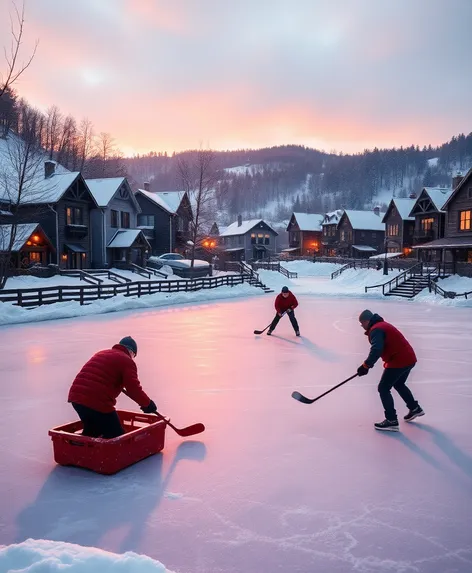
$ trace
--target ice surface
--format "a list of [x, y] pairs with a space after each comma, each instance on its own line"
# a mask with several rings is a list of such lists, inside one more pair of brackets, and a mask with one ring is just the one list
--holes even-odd
[[[303, 337], [296, 338], [287, 319], [283, 319], [272, 337], [252, 335], [254, 329], [263, 329], [273, 317], [273, 295], [111, 314], [0, 328], [0, 402], [3, 411], [0, 420], [0, 544], [8, 545], [35, 538], [93, 546], [119, 554], [130, 551], [151, 557], [177, 573], [312, 573], [470, 573], [472, 566], [470, 519], [472, 512], [472, 395], [471, 310], [381, 299], [322, 297], [300, 294], [297, 315]], [[139, 349], [137, 361], [142, 384], [161, 409], [179, 427], [202, 420], [207, 432], [185, 442], [169, 430], [163, 455], [154, 456], [114, 476], [102, 476], [82, 470], [55, 466], [47, 429], [76, 418], [66, 399], [71, 379], [91, 354], [129, 334], [137, 338]], [[368, 344], [356, 319], [365, 306], [397, 324], [413, 344], [420, 360], [411, 377], [411, 387], [427, 416], [401, 427], [399, 434], [374, 432], [372, 424], [384, 416], [376, 390], [381, 365], [363, 379], [356, 379], [308, 407], [289, 397], [294, 389], [314, 397], [352, 374], [367, 355]], [[119, 407], [138, 409], [127, 397], [121, 397]], [[396, 398], [399, 415], [405, 414], [404, 405]]]

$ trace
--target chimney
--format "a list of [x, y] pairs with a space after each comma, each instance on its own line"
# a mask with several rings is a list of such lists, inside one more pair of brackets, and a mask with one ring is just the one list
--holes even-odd
[[55, 174], [56, 164], [56, 162], [51, 160], [46, 160], [44, 164], [44, 168], [45, 178], [48, 178]]
[[379, 206], [375, 206], [373, 210], [374, 214], [378, 216], [380, 216], [380, 208]]
[[463, 177], [462, 173], [458, 171], [454, 177], [452, 179], [452, 188], [453, 190], [460, 184], [463, 179]]
[[144, 185], [144, 190], [148, 192], [150, 192], [150, 182], [146, 181], [143, 185]]
[[410, 192], [409, 199], [416, 199], [417, 197], [416, 193], [412, 192], [411, 194]]

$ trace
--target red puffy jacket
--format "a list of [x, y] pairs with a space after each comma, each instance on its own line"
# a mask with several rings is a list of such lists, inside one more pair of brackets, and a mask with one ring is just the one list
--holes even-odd
[[402, 368], [412, 366], [417, 362], [417, 358], [412, 347], [402, 333], [394, 326], [382, 320], [373, 324], [368, 333], [370, 342], [372, 334], [376, 329], [382, 330], [385, 335], [383, 348], [381, 353], [381, 357], [384, 362], [384, 368]]
[[136, 365], [125, 347], [118, 344], [111, 349], [104, 350], [97, 353], [85, 364], [77, 375], [69, 391], [68, 402], [74, 402], [100, 412], [107, 413], [114, 411], [117, 397], [123, 391], [142, 408], [150, 405], [150, 399], [142, 389], [138, 378]]
[[288, 297], [283, 297], [281, 292], [276, 298], [275, 301], [275, 308], [277, 313], [281, 314], [285, 312], [290, 308], [294, 309], [298, 306], [298, 302], [296, 298], [290, 290], [288, 293]]

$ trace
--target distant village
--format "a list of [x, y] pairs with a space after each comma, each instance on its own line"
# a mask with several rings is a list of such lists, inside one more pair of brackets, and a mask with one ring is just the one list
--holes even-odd
[[[190, 231], [195, 217], [191, 199], [185, 191], [151, 192], [148, 182], [134, 193], [125, 177], [85, 179], [80, 172], [67, 171], [54, 161], [46, 160], [36, 181], [34, 194], [13, 205], [6, 196], [0, 197], [0, 250], [5, 256], [10, 231], [15, 227], [15, 239], [10, 246], [10, 266], [12, 272], [36, 265], [55, 265], [63, 269], [110, 268], [118, 264], [146, 267], [150, 258], [169, 253], [177, 253], [189, 257]], [[287, 240], [283, 241], [272, 223], [261, 219], [244, 220], [241, 216], [227, 227], [221, 227], [215, 222], [206, 229], [193, 250], [193, 255], [214, 264], [224, 261], [262, 261], [276, 258], [339, 259], [389, 258], [398, 257], [437, 262], [453, 262], [458, 274], [472, 275], [472, 169], [464, 175], [455, 175], [449, 187], [424, 187], [419, 194], [404, 198], [392, 198], [385, 213], [377, 207], [370, 211], [340, 209], [325, 213], [293, 212], [285, 228]]]

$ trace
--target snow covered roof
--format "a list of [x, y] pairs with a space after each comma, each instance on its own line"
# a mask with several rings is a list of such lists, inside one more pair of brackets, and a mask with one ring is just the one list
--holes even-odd
[[387, 259], [399, 257], [403, 255], [403, 252], [399, 251], [400, 252], [393, 252], [383, 253], [375, 255], [369, 257], [369, 259], [373, 260], [377, 260], [387, 258]]
[[181, 191], [159, 192], [155, 193], [141, 189], [139, 189], [138, 192], [158, 205], [171, 214], [175, 214], [179, 208], [183, 198], [185, 194], [185, 191]]
[[25, 145], [19, 136], [11, 134], [6, 138], [0, 138], [0, 199], [17, 203], [18, 195], [20, 168], [26, 163], [26, 176], [22, 191], [21, 204], [33, 204], [56, 203], [81, 174], [78, 172], [70, 172], [55, 161], [55, 173], [45, 178], [44, 164], [48, 159], [47, 154], [39, 153], [31, 155], [31, 160], [25, 161]]
[[168, 192], [160, 192], [156, 193], [161, 199], [163, 201], [168, 205], [168, 210], [173, 213], [176, 213], [179, 208], [183, 198], [185, 194], [185, 191], [170, 191]]
[[[16, 225], [16, 231], [12, 248], [12, 252], [17, 252], [21, 249], [38, 227], [38, 223], [30, 223], [26, 224], [20, 224]], [[12, 225], [8, 224], [9, 225], [0, 225], [0, 252], [8, 250], [11, 238]]]
[[[416, 199], [402, 198], [392, 198], [391, 202], [394, 204], [402, 220], [414, 221], [414, 217], [411, 217], [410, 214], [413, 207], [416, 202]], [[385, 223], [385, 218], [387, 214], [386, 212], [382, 220]]]
[[234, 236], [241, 235], [245, 234], [261, 223], [264, 223], [269, 226], [272, 231], [277, 234], [266, 222], [261, 219], [253, 219], [249, 220], [243, 221], [242, 222], [241, 226], [238, 226], [238, 221], [234, 222], [226, 228], [224, 232], [220, 233], [220, 236]]
[[470, 168], [464, 176], [460, 182], [449, 196], [443, 205], [442, 209], [445, 209], [447, 204], [452, 198], [452, 197], [456, 195], [463, 186], [464, 185], [466, 181], [470, 181], [470, 179], [472, 176], [472, 168]]
[[344, 211], [341, 209], [330, 212], [329, 212], [324, 215], [324, 219], [322, 225], [324, 225], [337, 224], [339, 221]]
[[294, 212], [293, 215], [295, 218], [301, 231], [322, 231], [321, 225], [325, 215], [319, 214], [298, 213]]
[[373, 211], [369, 211], [345, 210], [344, 214], [348, 217], [353, 229], [358, 230], [385, 231], [385, 226], [382, 221], [382, 215], [376, 215]]
[[90, 190], [96, 202], [99, 207], [106, 207], [125, 180], [125, 177], [116, 177], [112, 178], [108, 178], [86, 179], [86, 183]]
[[452, 188], [436, 187], [425, 187], [424, 189], [428, 194], [431, 200], [435, 206], [438, 211], [443, 210], [444, 205], [452, 193]]
[[[138, 237], [143, 232], [139, 229], [131, 229], [127, 230], [118, 230], [112, 238], [107, 246], [109, 248], [127, 248], [131, 247]], [[146, 240], [144, 236], [143, 234], [143, 239]]]

